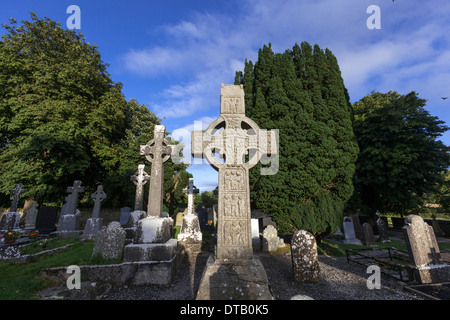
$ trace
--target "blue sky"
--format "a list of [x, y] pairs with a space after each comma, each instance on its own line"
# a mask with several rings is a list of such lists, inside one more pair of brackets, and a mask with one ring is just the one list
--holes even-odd
[[[148, 105], [150, 110], [163, 119], [162, 123], [174, 138], [186, 143], [185, 156], [190, 154], [190, 132], [198, 120], [205, 127], [219, 115], [220, 83], [233, 84], [236, 70], [242, 70], [245, 59], [256, 61], [258, 49], [270, 42], [275, 52], [282, 52], [303, 41], [330, 49], [338, 59], [345, 85], [349, 91], [351, 101], [355, 102], [372, 91], [386, 92], [394, 90], [404, 94], [414, 91], [419, 92], [419, 97], [427, 100], [426, 110], [450, 125], [450, 99], [443, 101], [441, 97], [450, 95], [450, 1], [442, 0], [425, 1], [417, 0], [282, 0], [274, 1], [253, 0], [239, 1], [183, 1], [179, 0], [161, 1], [132, 0], [128, 1], [40, 0], [3, 1], [0, 11], [0, 23], [6, 23], [11, 16], [18, 21], [31, 19], [29, 14], [32, 10], [40, 17], [46, 16], [57, 21], [65, 28], [70, 14], [65, 11], [71, 5], [77, 5], [81, 10], [81, 32], [89, 43], [97, 45], [103, 61], [109, 64], [108, 70], [115, 82], [123, 82], [126, 99], [136, 98], [139, 103]], [[194, 176], [194, 182], [202, 191], [214, 189], [217, 184], [217, 172], [207, 165], [192, 164], [188, 169]], [[380, 7], [381, 29], [368, 29], [366, 22], [373, 13], [366, 10], [371, 4]], [[440, 138], [446, 145], [450, 145], [450, 132]]]

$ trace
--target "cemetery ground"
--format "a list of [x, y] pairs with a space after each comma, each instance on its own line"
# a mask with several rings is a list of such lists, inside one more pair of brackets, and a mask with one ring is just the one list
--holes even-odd
[[[76, 294], [77, 290], [68, 290], [65, 283], [56, 283], [42, 277], [41, 269], [73, 265], [88, 265], [121, 263], [121, 261], [102, 260], [91, 256], [95, 241], [91, 240], [80, 241], [76, 239], [45, 239], [24, 248], [22, 254], [35, 254], [43, 249], [49, 252], [38, 256], [27, 262], [0, 261], [0, 300], [20, 300], [41, 299], [58, 296], [70, 299], [137, 300], [194, 300], [207, 259], [214, 251], [213, 232], [204, 231], [202, 249], [199, 254], [185, 254], [186, 257], [169, 285], [154, 285], [122, 287], [102, 286], [98, 284], [84, 283], [90, 290], [87, 295]], [[261, 261], [265, 268], [273, 295], [276, 300], [290, 300], [293, 296], [303, 295], [319, 300], [420, 300], [427, 299], [422, 295], [403, 290], [401, 281], [382, 275], [381, 280], [381, 289], [367, 289], [367, 280], [370, 275], [366, 273], [366, 269], [354, 263], [348, 263], [346, 256], [346, 249], [361, 249], [370, 247], [339, 243], [330, 238], [318, 244], [320, 271], [320, 281], [315, 283], [294, 283], [289, 245], [268, 254], [254, 246], [254, 253]], [[401, 250], [406, 250], [406, 246], [400, 232], [389, 229], [390, 243], [376, 243], [375, 249], [389, 248], [394, 247]], [[449, 261], [450, 239], [439, 238], [439, 246], [445, 260]], [[102, 214], [105, 218], [105, 222], [117, 220], [117, 213], [106, 210]], [[89, 217], [90, 209], [82, 210], [83, 216]], [[179, 227], [175, 227], [174, 239], [179, 231]], [[51, 251], [57, 247], [63, 248], [59, 251]], [[46, 248], [42, 248], [44, 242]]]

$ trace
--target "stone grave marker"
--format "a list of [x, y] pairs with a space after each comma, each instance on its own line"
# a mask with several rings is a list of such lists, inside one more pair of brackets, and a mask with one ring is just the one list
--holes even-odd
[[36, 221], [36, 230], [37, 230], [42, 234], [49, 234], [55, 231], [56, 229], [56, 224], [58, 211], [58, 207], [48, 206], [44, 206], [39, 209], [39, 210], [37, 214]]
[[142, 211], [143, 209], [144, 195], [144, 185], [150, 180], [150, 176], [144, 170], [145, 165], [143, 164], [139, 164], [138, 166], [138, 170], [135, 174], [130, 177], [130, 180], [135, 184], [136, 188], [134, 211]]
[[294, 234], [291, 240], [291, 257], [293, 269], [294, 281], [297, 282], [318, 282], [320, 279], [320, 271], [317, 248], [315, 237], [310, 233], [304, 230], [297, 230]]
[[33, 201], [29, 207], [29, 208], [27, 211], [25, 218], [25, 229], [28, 230], [32, 230], [36, 229], [36, 221], [38, 210], [38, 208], [39, 204], [35, 201]]
[[365, 222], [367, 223], [363, 223], [362, 228], [363, 232], [363, 236], [364, 240], [363, 241], [364, 245], [369, 246], [371, 246], [375, 244], [374, 242], [374, 238], [373, 229], [371, 225], [372, 224]]
[[23, 189], [23, 185], [21, 184], [17, 184], [15, 188], [11, 190], [10, 189], [10, 193], [13, 197], [12, 204], [11, 202], [10, 212], [16, 212], [20, 196], [20, 194], [24, 193], [26, 190], [27, 189]]
[[155, 125], [154, 134], [154, 138], [147, 143], [148, 144], [140, 146], [140, 154], [145, 156], [148, 161], [152, 163], [149, 193], [147, 211], [147, 216], [157, 217], [161, 217], [163, 206], [163, 186], [164, 168], [163, 163], [169, 159], [171, 154], [171, 147], [165, 137], [165, 125]]
[[79, 193], [84, 192], [85, 187], [81, 187], [81, 181], [75, 179], [73, 186], [67, 187], [67, 192], [70, 193], [70, 198], [68, 198], [68, 202], [67, 207], [64, 208], [64, 212], [61, 212], [59, 222], [58, 220], [57, 235], [61, 237], [73, 237], [78, 236], [81, 231], [80, 229], [81, 221], [81, 215], [79, 210], [77, 209]]
[[277, 230], [272, 226], [274, 225], [269, 225], [264, 229], [263, 234], [263, 251], [267, 252], [276, 251], [278, 247], [279, 239]]
[[260, 240], [259, 223], [259, 219], [253, 219], [252, 217], [251, 221], [252, 239], [253, 244], [259, 248], [260, 244]]
[[412, 264], [415, 268], [414, 273], [415, 280], [420, 283], [431, 283], [446, 282], [450, 281], [450, 265], [443, 263], [437, 241], [432, 227], [423, 221], [422, 217], [415, 215], [409, 215], [405, 221], [405, 226], [403, 227], [403, 231], [410, 259]]
[[[268, 284], [267, 276], [260, 261], [253, 256], [251, 225], [249, 182], [249, 169], [256, 165], [262, 157], [270, 155], [276, 157], [277, 153], [276, 135], [274, 131], [267, 132], [259, 128], [255, 122], [245, 116], [244, 90], [242, 85], [221, 85], [220, 116], [203, 131], [192, 131], [191, 150], [194, 158], [204, 158], [218, 171], [219, 179], [217, 234], [217, 244], [214, 258], [209, 259], [198, 290], [197, 299], [272, 299]], [[215, 154], [219, 155], [221, 159], [216, 158]]]
[[188, 207], [187, 214], [183, 218], [182, 224], [180, 232], [177, 237], [178, 241], [184, 244], [186, 248], [189, 252], [201, 252], [202, 234], [200, 229], [200, 225], [198, 216], [194, 214], [194, 195], [200, 191], [196, 188], [193, 183], [193, 178], [189, 178], [189, 184], [185, 192], [188, 196]]
[[376, 212], [376, 213], [378, 217], [376, 221], [379, 235], [378, 241], [382, 242], [383, 243], [389, 243], [390, 241], [387, 232], [387, 226], [385, 222], [381, 217], [381, 215], [379, 211]]
[[103, 186], [99, 184], [96, 191], [90, 196], [94, 201], [94, 205], [92, 214], [92, 218], [87, 219], [85, 227], [82, 238], [86, 238], [90, 239], [94, 237], [100, 230], [103, 226], [103, 220], [100, 216], [101, 201], [103, 201], [107, 196], [103, 190]]
[[123, 226], [127, 225], [128, 221], [130, 217], [131, 209], [130, 207], [126, 206], [127, 207], [122, 207], [120, 210], [120, 218], [119, 223]]
[[108, 226], [102, 229], [97, 233], [95, 237], [95, 241], [92, 256], [99, 255], [104, 258], [111, 259], [121, 259], [123, 250], [125, 243], [126, 232], [122, 228], [119, 222], [113, 221], [108, 224]]
[[362, 226], [362, 225], [359, 218], [361, 216], [360, 209], [358, 209], [356, 214], [351, 215], [351, 216], [353, 223], [355, 235], [355, 238], [360, 240], [363, 241], [364, 237]]
[[362, 244], [360, 240], [355, 237], [355, 233], [353, 221], [351, 217], [345, 216], [343, 221], [343, 225], [344, 237], [343, 243], [352, 244], [356, 244], [360, 245]]
[[[162, 206], [164, 169], [162, 164], [169, 159], [171, 154], [171, 148], [165, 138], [165, 125], [155, 125], [154, 134], [154, 139], [150, 140], [146, 145], [141, 146], [140, 154], [145, 156], [152, 164], [149, 197], [149, 202], [146, 217], [137, 221], [133, 243], [126, 246], [124, 253], [124, 262], [149, 261], [167, 261], [172, 259], [176, 255], [177, 240], [172, 238], [171, 230], [174, 220], [168, 217], [163, 217]], [[132, 216], [134, 212], [130, 214], [130, 221]], [[134, 211], [139, 213], [140, 211]]]

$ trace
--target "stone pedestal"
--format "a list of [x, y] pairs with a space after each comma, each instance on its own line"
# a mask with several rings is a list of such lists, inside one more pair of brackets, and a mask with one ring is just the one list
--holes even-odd
[[83, 233], [81, 237], [85, 239], [93, 239], [102, 228], [103, 224], [103, 219], [101, 218], [89, 218], [86, 222], [85, 228]]
[[234, 260], [233, 263], [220, 262], [214, 259], [214, 256], [210, 256], [207, 262], [197, 294], [196, 300], [273, 300], [273, 296], [270, 290], [267, 275], [262, 264], [259, 259], [255, 258]]
[[184, 217], [182, 222], [181, 231], [178, 235], [177, 240], [185, 246], [187, 252], [191, 253], [196, 252], [201, 252], [202, 237], [202, 233], [200, 229], [199, 218], [193, 214], [189, 214]]

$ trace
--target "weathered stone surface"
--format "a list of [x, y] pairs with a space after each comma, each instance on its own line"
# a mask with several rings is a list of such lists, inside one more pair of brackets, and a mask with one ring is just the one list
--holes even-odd
[[126, 233], [121, 227], [119, 222], [114, 221], [114, 222], [109, 223], [107, 227], [99, 231], [95, 237], [95, 242], [93, 250], [93, 255], [99, 255], [104, 258], [111, 259], [119, 259], [122, 257], [122, 253], [125, 242]]
[[182, 222], [181, 231], [178, 235], [178, 241], [185, 243], [185, 244], [200, 243], [202, 242], [202, 233], [200, 229], [199, 220], [197, 216], [193, 214], [189, 214], [184, 217]]
[[278, 247], [279, 239], [277, 230], [271, 225], [269, 225], [264, 229], [263, 234], [263, 251], [269, 252], [274, 251], [276, 251]]
[[73, 186], [69, 187], [68, 187], [66, 191], [71, 194], [69, 199], [68, 204], [67, 214], [76, 214], [77, 207], [79, 194], [80, 193], [85, 191], [85, 187], [81, 187], [82, 182], [78, 180], [75, 180]]
[[57, 229], [58, 232], [71, 231], [80, 230], [81, 219], [81, 215], [79, 210], [77, 209], [75, 213], [76, 214], [68, 214], [60, 216]]
[[363, 233], [363, 241], [364, 245], [369, 246], [371, 246], [375, 244], [374, 239], [373, 230], [372, 226], [368, 223], [363, 223], [362, 227]]
[[102, 229], [103, 225], [103, 219], [101, 218], [88, 218], [86, 222], [85, 228], [81, 237], [85, 239], [90, 239], [94, 238], [97, 233]]
[[167, 261], [171, 260], [176, 253], [177, 243], [177, 239], [170, 239], [165, 243], [156, 243], [134, 244], [127, 245], [124, 254], [124, 262], [152, 261]]
[[101, 185], [100, 184], [97, 188], [96, 192], [94, 192], [91, 196], [91, 197], [94, 201], [94, 205], [92, 214], [92, 218], [98, 218], [100, 217], [101, 201], [102, 201], [107, 198], [107, 196], [105, 192], [103, 190], [103, 186]]
[[344, 238], [343, 243], [352, 244], [356, 244], [360, 245], [362, 244], [360, 240], [355, 237], [355, 233], [353, 221], [351, 217], [346, 216], [345, 218], [344, 216], [343, 227], [344, 234], [345, 240]]
[[381, 215], [378, 210], [376, 213], [378, 217], [376, 221], [379, 235], [378, 241], [382, 242], [383, 243], [389, 243], [390, 241], [387, 232], [387, 226], [385, 222], [381, 217]]
[[197, 294], [196, 299], [199, 300], [272, 300], [273, 296], [270, 289], [267, 275], [262, 264], [259, 259], [255, 258], [236, 261], [232, 264], [220, 263], [216, 263], [211, 255], [207, 262]]
[[20, 213], [18, 212], [7, 212], [5, 213], [4, 213], [0, 222], [0, 231], [12, 231], [18, 229], [19, 229]]
[[443, 263], [441, 257], [439, 247], [432, 227], [423, 221], [422, 217], [415, 215], [409, 215], [406, 220], [403, 230], [407, 247], [411, 262], [415, 267], [415, 271], [414, 276], [416, 281], [420, 283], [429, 283], [446, 282], [450, 281], [450, 265]]
[[146, 156], [146, 159], [152, 163], [147, 212], [147, 216], [161, 217], [163, 206], [163, 186], [164, 168], [163, 163], [169, 159], [171, 154], [171, 148], [168, 141], [165, 138], [165, 125], [155, 125], [154, 132], [154, 138], [145, 145], [141, 145], [140, 150], [140, 154]]
[[316, 241], [312, 234], [303, 230], [299, 230], [294, 233], [291, 242], [291, 256], [293, 269], [294, 279], [297, 282], [318, 282], [320, 279], [320, 271]]
[[145, 165], [143, 164], [139, 164], [138, 166], [138, 170], [135, 174], [130, 177], [130, 180], [135, 184], [136, 188], [134, 211], [139, 211], [143, 210], [144, 192], [144, 185], [150, 180], [150, 176], [144, 171]]
[[171, 237], [170, 228], [170, 220], [167, 218], [160, 218], [151, 216], [146, 218], [139, 220], [137, 224], [136, 235], [133, 243], [141, 244], [150, 243], [164, 243], [168, 241]]
[[130, 216], [131, 210], [131, 208], [126, 206], [127, 207], [122, 207], [120, 210], [120, 218], [119, 223], [120, 221], [121, 226], [126, 226], [128, 222]]
[[34, 230], [36, 227], [36, 221], [38, 210], [38, 206], [39, 204], [37, 202], [33, 201], [30, 206], [26, 213], [25, 220], [25, 229], [30, 230]]
[[26, 190], [25, 188], [24, 190], [22, 184], [17, 184], [15, 188], [11, 190], [10, 189], [10, 193], [13, 197], [12, 204], [11, 202], [10, 212], [16, 212], [20, 196], [20, 194], [24, 193]]

